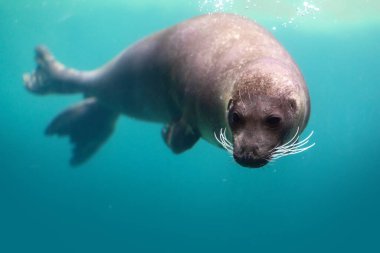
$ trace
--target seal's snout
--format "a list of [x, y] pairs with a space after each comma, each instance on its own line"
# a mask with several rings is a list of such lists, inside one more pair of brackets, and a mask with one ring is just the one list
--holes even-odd
[[266, 165], [269, 161], [269, 156], [268, 158], [264, 157], [260, 157], [256, 155], [252, 152], [249, 152], [245, 153], [245, 152], [241, 154], [234, 153], [233, 156], [236, 162], [240, 164], [242, 166], [252, 168], [259, 168]]
[[270, 149], [265, 146], [267, 145], [262, 144], [258, 144], [256, 140], [255, 142], [248, 145], [235, 145], [235, 150], [234, 148], [233, 156], [235, 161], [242, 166], [252, 168], [259, 168], [265, 166], [270, 160], [271, 154]]

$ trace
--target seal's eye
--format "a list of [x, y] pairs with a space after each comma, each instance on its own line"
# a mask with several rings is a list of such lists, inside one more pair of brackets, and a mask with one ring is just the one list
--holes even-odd
[[268, 126], [273, 128], [278, 127], [281, 122], [281, 118], [277, 116], [270, 116], [266, 118], [265, 121], [265, 122]]
[[241, 115], [238, 112], [234, 111], [236, 112], [231, 112], [229, 115], [229, 123], [232, 128], [234, 128], [243, 123], [243, 119]]

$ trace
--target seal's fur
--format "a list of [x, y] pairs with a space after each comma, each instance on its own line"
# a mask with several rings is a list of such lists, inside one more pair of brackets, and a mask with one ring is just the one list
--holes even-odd
[[[305, 128], [310, 112], [310, 102], [307, 88], [301, 73], [290, 55], [271, 34], [253, 21], [236, 15], [226, 14], [211, 14], [191, 19], [145, 38], [131, 46], [106, 65], [93, 71], [80, 71], [66, 67], [55, 59], [45, 47], [36, 48], [36, 57], [37, 67], [35, 72], [24, 75], [25, 86], [31, 92], [44, 95], [54, 93], [84, 93], [86, 100], [60, 114], [48, 127], [47, 134], [69, 135], [74, 145], [72, 164], [77, 165], [87, 160], [111, 134], [118, 115], [123, 114], [139, 119], [164, 123], [162, 135], [167, 145], [176, 153], [180, 153], [192, 147], [200, 137], [213, 144], [221, 146], [215, 136], [221, 129], [225, 129], [225, 143], [229, 143], [236, 161], [245, 166], [256, 167], [264, 165], [262, 161], [270, 159], [270, 150], [284, 143]], [[278, 126], [272, 127], [275, 122]]]

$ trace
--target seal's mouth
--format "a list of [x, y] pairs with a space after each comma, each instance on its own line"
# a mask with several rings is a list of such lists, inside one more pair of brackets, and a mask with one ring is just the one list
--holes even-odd
[[253, 168], [259, 168], [265, 166], [270, 160], [270, 158], [255, 158], [250, 155], [241, 155], [233, 154], [234, 160], [239, 164], [244, 167]]

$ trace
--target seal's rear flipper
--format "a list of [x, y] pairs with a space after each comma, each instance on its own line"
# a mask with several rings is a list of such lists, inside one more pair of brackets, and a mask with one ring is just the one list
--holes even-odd
[[31, 92], [36, 94], [43, 95], [51, 93], [69, 93], [84, 92], [86, 88], [85, 87], [85, 82], [87, 73], [65, 67], [64, 65], [56, 60], [46, 47], [42, 46], [38, 46], [35, 50], [35, 59], [37, 66], [35, 71], [31, 73], [27, 73], [23, 75], [24, 84], [27, 89]]
[[118, 116], [115, 112], [99, 103], [95, 98], [88, 98], [82, 102], [69, 108], [57, 116], [50, 124], [47, 128], [45, 133], [48, 135], [69, 136], [71, 141], [74, 145], [72, 157], [70, 163], [73, 166], [79, 165], [84, 162], [93, 155], [112, 133], [114, 128], [115, 122]]

